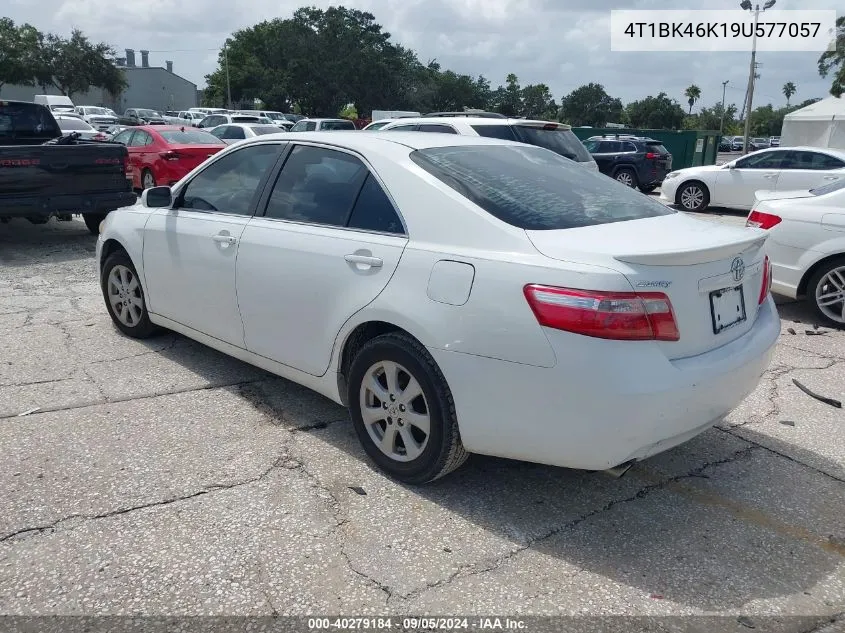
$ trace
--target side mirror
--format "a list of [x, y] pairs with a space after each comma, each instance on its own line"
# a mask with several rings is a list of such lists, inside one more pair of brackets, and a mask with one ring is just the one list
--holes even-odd
[[141, 201], [144, 206], [150, 208], [166, 208], [172, 206], [172, 192], [170, 186], [158, 186], [143, 191], [141, 195]]

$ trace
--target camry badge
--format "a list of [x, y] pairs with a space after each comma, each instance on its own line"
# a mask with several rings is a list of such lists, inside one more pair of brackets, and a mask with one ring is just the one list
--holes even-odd
[[672, 281], [659, 280], [655, 281], [642, 281], [637, 283], [636, 286], [639, 288], [648, 288], [652, 287], [667, 288], [671, 285]]
[[730, 271], [735, 282], [740, 282], [743, 278], [745, 270], [745, 263], [741, 257], [735, 257], [731, 265]]

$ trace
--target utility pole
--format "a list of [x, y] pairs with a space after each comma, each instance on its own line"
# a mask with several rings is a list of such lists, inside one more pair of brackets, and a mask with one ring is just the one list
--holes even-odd
[[232, 108], [231, 88], [230, 81], [229, 67], [227, 51], [227, 41], [224, 45], [224, 59], [226, 70], [227, 96], [227, 109], [231, 110]]
[[722, 136], [725, 114], [725, 94], [726, 86], [729, 82], [729, 79], [722, 82], [723, 87], [722, 108], [720, 124], [719, 132]]
[[[761, 9], [758, 3], [754, 8], [754, 31], [752, 41], [752, 51], [747, 93], [747, 100], [744, 109], [745, 114], [744, 137], [743, 155], [748, 154], [750, 130], [750, 121], [752, 109], [754, 87], [756, 76], [756, 41], [757, 37], [756, 32], [760, 13], [774, 6], [777, 0], [767, 0]], [[751, 4], [750, 0], [743, 0], [740, 6], [745, 10], [751, 10]]]

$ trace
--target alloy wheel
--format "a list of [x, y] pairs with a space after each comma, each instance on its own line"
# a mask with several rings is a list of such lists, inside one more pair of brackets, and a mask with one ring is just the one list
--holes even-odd
[[686, 209], [691, 210], [695, 210], [700, 207], [704, 200], [704, 192], [700, 187], [693, 185], [684, 189], [681, 194], [680, 199], [681, 205]]
[[110, 304], [117, 319], [124, 325], [131, 328], [139, 324], [143, 315], [143, 297], [141, 293], [141, 287], [137, 278], [127, 266], [117, 265], [110, 270], [107, 283], [107, 293]]
[[833, 321], [840, 324], [845, 324], [845, 266], [831, 269], [820, 281], [816, 286], [815, 293], [815, 301], [820, 311], [826, 316]]
[[419, 382], [404, 366], [391, 361], [381, 361], [372, 365], [366, 372], [360, 388], [359, 401], [363, 422], [369, 436], [382, 453], [397, 462], [409, 462], [419, 457], [427, 446], [431, 428], [431, 421], [428, 404]]
[[621, 183], [629, 187], [634, 187], [634, 181], [633, 177], [631, 173], [626, 171], [621, 171], [616, 176], [616, 180]]

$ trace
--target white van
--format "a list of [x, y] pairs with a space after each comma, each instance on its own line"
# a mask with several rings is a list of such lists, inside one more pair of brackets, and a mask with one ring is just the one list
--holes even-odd
[[34, 103], [46, 106], [53, 112], [71, 113], [75, 113], [75, 105], [69, 97], [62, 95], [34, 95]]

